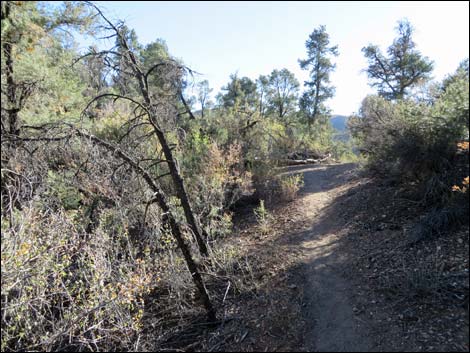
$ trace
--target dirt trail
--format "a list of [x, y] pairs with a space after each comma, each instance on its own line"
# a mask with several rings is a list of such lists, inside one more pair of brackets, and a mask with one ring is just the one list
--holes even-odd
[[305, 185], [301, 191], [302, 203], [300, 212], [304, 214], [308, 229], [299, 233], [288, 236], [290, 245], [301, 247], [303, 254], [299, 274], [296, 274], [298, 285], [303, 292], [304, 304], [304, 318], [306, 325], [303, 349], [310, 351], [373, 351], [375, 346], [369, 326], [354, 313], [356, 309], [353, 297], [354, 291], [349, 279], [343, 273], [346, 254], [336, 251], [336, 245], [340, 237], [344, 235], [344, 222], [330, 215], [326, 210], [334, 205], [336, 196], [349, 189], [348, 182], [354, 177], [355, 167], [352, 163], [339, 165], [318, 165], [295, 167], [290, 167], [288, 173], [303, 173]]

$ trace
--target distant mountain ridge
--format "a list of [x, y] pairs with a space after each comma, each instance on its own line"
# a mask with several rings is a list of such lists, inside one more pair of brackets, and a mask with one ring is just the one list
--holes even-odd
[[331, 124], [333, 128], [342, 132], [347, 130], [347, 123], [349, 118], [348, 116], [340, 115], [333, 115], [330, 119]]
[[334, 115], [330, 118], [330, 122], [332, 126], [336, 131], [334, 134], [333, 139], [336, 140], [344, 141], [344, 142], [348, 141], [351, 137], [347, 127], [347, 123], [349, 118], [348, 116], [338, 115]]

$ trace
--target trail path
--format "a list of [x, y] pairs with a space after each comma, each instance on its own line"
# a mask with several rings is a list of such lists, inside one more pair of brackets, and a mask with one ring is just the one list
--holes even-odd
[[310, 351], [373, 351], [375, 346], [372, 331], [368, 325], [357, 314], [353, 296], [354, 292], [352, 284], [344, 273], [345, 254], [337, 251], [336, 247], [340, 237], [346, 234], [343, 230], [345, 221], [336, 218], [334, 210], [338, 210], [339, 205], [335, 204], [335, 198], [350, 187], [349, 182], [354, 176], [355, 168], [354, 164], [331, 164], [294, 167], [290, 167], [286, 173], [303, 173], [305, 185], [301, 191], [302, 205], [299, 211], [303, 213], [308, 226], [305, 231], [295, 233], [288, 236], [289, 245], [298, 247], [302, 249], [300, 273], [296, 275], [298, 285], [303, 292], [304, 302], [304, 319], [307, 325], [303, 349]]

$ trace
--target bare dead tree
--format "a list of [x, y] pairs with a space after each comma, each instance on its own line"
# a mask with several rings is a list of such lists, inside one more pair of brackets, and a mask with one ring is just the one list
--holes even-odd
[[[186, 191], [184, 181], [173, 153], [174, 146], [170, 144], [167, 138], [165, 128], [171, 127], [170, 121], [175, 120], [178, 115], [177, 101], [181, 98], [181, 84], [182, 76], [188, 69], [173, 60], [169, 60], [158, 62], [145, 71], [137, 56], [133, 51], [122, 30], [123, 23], [114, 25], [93, 3], [87, 3], [94, 8], [105, 23], [104, 29], [112, 32], [107, 38], [116, 38], [116, 46], [109, 50], [99, 51], [92, 51], [81, 57], [98, 56], [108, 68], [135, 83], [138, 88], [136, 97], [113, 93], [103, 93], [93, 98], [87, 105], [83, 111], [85, 115], [94, 104], [104, 99], [110, 99], [115, 102], [122, 101], [127, 101], [132, 108], [130, 116], [122, 126], [119, 142], [126, 140], [126, 144], [117, 146], [113, 143], [80, 130], [74, 129], [77, 135], [91, 140], [98, 145], [109, 151], [122, 160], [144, 179], [146, 183], [154, 193], [153, 203], [157, 203], [162, 211], [176, 241], [183, 254], [187, 266], [207, 312], [210, 321], [215, 321], [216, 315], [197, 265], [191, 254], [189, 246], [185, 243], [182, 225], [178, 224], [169, 201], [160, 185], [158, 180], [168, 175], [171, 179], [176, 195], [180, 201], [190, 232], [196, 240], [200, 252], [209, 264], [207, 247], [201, 229], [191, 206], [190, 200]], [[161, 149], [155, 147], [155, 155], [151, 155], [146, 158], [134, 159], [124, 151], [130, 148], [136, 149], [146, 142], [146, 148], [156, 143], [153, 139], [157, 140]], [[167, 166], [169, 172], [159, 175], [155, 175], [153, 167], [161, 164]], [[150, 87], [149, 83], [151, 75], [157, 75], [152, 82], [159, 82], [159, 87]]]
[[[208, 251], [205, 241], [205, 237], [191, 206], [190, 200], [186, 191], [184, 181], [179, 170], [178, 165], [164, 131], [163, 124], [165, 120], [175, 119], [178, 114], [175, 108], [175, 102], [182, 97], [181, 90], [181, 77], [185, 71], [192, 72], [187, 68], [173, 60], [167, 60], [156, 63], [145, 71], [138, 58], [132, 50], [121, 30], [122, 24], [114, 25], [94, 4], [89, 3], [98, 13], [106, 24], [105, 29], [112, 32], [107, 38], [116, 38], [118, 48], [99, 52], [93, 52], [86, 54], [103, 57], [105, 63], [110, 66], [112, 70], [118, 71], [122, 74], [127, 76], [129, 80], [136, 82], [139, 89], [139, 101], [130, 97], [116, 94], [104, 94], [94, 98], [88, 106], [100, 99], [111, 96], [114, 100], [123, 99], [130, 101], [134, 104], [136, 109], [145, 120], [142, 124], [149, 124], [158, 140], [163, 152], [164, 160], [168, 167], [171, 178], [185, 215], [186, 220], [195, 238], [202, 256], [208, 257]], [[149, 85], [149, 77], [157, 74], [162, 76], [162, 87], [153, 90]], [[116, 65], [119, 60], [120, 65]]]
[[90, 140], [99, 146], [111, 152], [116, 156], [125, 162], [139, 175], [143, 178], [148, 186], [154, 193], [154, 198], [152, 201], [156, 202], [163, 212], [165, 221], [169, 224], [171, 231], [177, 242], [178, 246], [182, 252], [188, 268], [191, 274], [193, 281], [197, 288], [208, 316], [209, 321], [216, 321], [216, 312], [211, 302], [200, 273], [198, 267], [191, 254], [189, 246], [185, 242], [181, 228], [172, 214], [170, 206], [166, 196], [152, 176], [140, 166], [138, 162], [134, 160], [117, 147], [95, 136], [77, 129], [74, 129], [76, 135]]
[[13, 134], [5, 134], [4, 139], [13, 142], [19, 142], [23, 144], [48, 143], [62, 141], [71, 141], [76, 138], [84, 140], [102, 149], [111, 153], [114, 158], [121, 161], [120, 165], [124, 165], [131, 169], [134, 173], [142, 178], [147, 186], [152, 192], [152, 199], [147, 202], [147, 207], [153, 204], [157, 204], [161, 211], [163, 216], [163, 223], [167, 225], [175, 239], [178, 246], [182, 253], [188, 269], [191, 274], [192, 279], [199, 294], [199, 297], [207, 313], [208, 320], [212, 322], [216, 321], [216, 311], [211, 301], [200, 272], [198, 266], [191, 253], [190, 247], [184, 239], [185, 227], [175, 219], [170, 202], [159, 184], [159, 177], [153, 176], [141, 165], [150, 162], [139, 159], [125, 152], [120, 146], [94, 135], [67, 123], [59, 123], [48, 125], [32, 127], [36, 134], [29, 134], [28, 137], [20, 137]]

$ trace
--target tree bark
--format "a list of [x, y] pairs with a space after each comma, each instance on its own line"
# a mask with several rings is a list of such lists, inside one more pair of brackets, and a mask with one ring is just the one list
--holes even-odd
[[112, 152], [127, 163], [131, 167], [145, 180], [147, 184], [154, 193], [155, 200], [164, 213], [167, 224], [169, 224], [171, 231], [177, 242], [178, 246], [181, 250], [185, 259], [186, 264], [191, 274], [194, 283], [199, 293], [208, 316], [208, 320], [212, 322], [216, 320], [216, 311], [211, 302], [197, 265], [192, 257], [189, 247], [185, 241], [180, 227], [177, 223], [171, 212], [170, 207], [165, 195], [158, 185], [148, 173], [135, 161], [118, 148], [107, 142], [102, 140], [95, 136], [79, 130], [75, 130], [78, 136], [87, 138], [96, 144]]
[[[5, 62], [6, 68], [5, 72], [6, 78], [6, 85], [7, 83], [6, 92], [7, 102], [8, 102], [6, 110], [8, 118], [8, 133], [15, 136], [19, 136], [20, 131], [19, 124], [19, 117], [18, 119], [19, 108], [17, 105], [16, 89], [17, 87], [16, 83], [14, 79], [14, 69], [12, 56], [13, 46], [9, 37], [3, 41], [2, 50], [3, 51], [2, 55], [5, 55]], [[8, 18], [10, 14], [10, 8], [11, 4], [7, 1], [2, 9], [2, 19]]]
[[[163, 131], [159, 127], [156, 109], [148, 90], [145, 77], [134, 55], [128, 46], [125, 40], [116, 29], [118, 35], [124, 48], [128, 51], [130, 59], [130, 63], [138, 81], [142, 96], [145, 102], [147, 111], [149, 115], [149, 121], [153, 127], [163, 151], [167, 163], [169, 167], [172, 180], [176, 188], [178, 198], [180, 199], [184, 211], [185, 217], [190, 227], [197, 242], [199, 250], [202, 256], [208, 258], [208, 252], [206, 244], [199, 226], [194, 215], [187, 193], [184, 186], [184, 182], [176, 166], [176, 163]], [[179, 92], [180, 98], [187, 109], [187, 105], [181, 92]], [[151, 68], [147, 73], [151, 72], [153, 68]]]
[[161, 146], [167, 163], [169, 168], [172, 179], [175, 186], [178, 197], [180, 200], [184, 211], [185, 217], [197, 242], [201, 255], [208, 258], [208, 250], [204, 239], [203, 238], [202, 233], [192, 210], [191, 204], [186, 192], [183, 179], [180, 174], [171, 150], [162, 131], [158, 127], [155, 121], [155, 114], [152, 107], [151, 110], [151, 116], [150, 118], [151, 122]]

